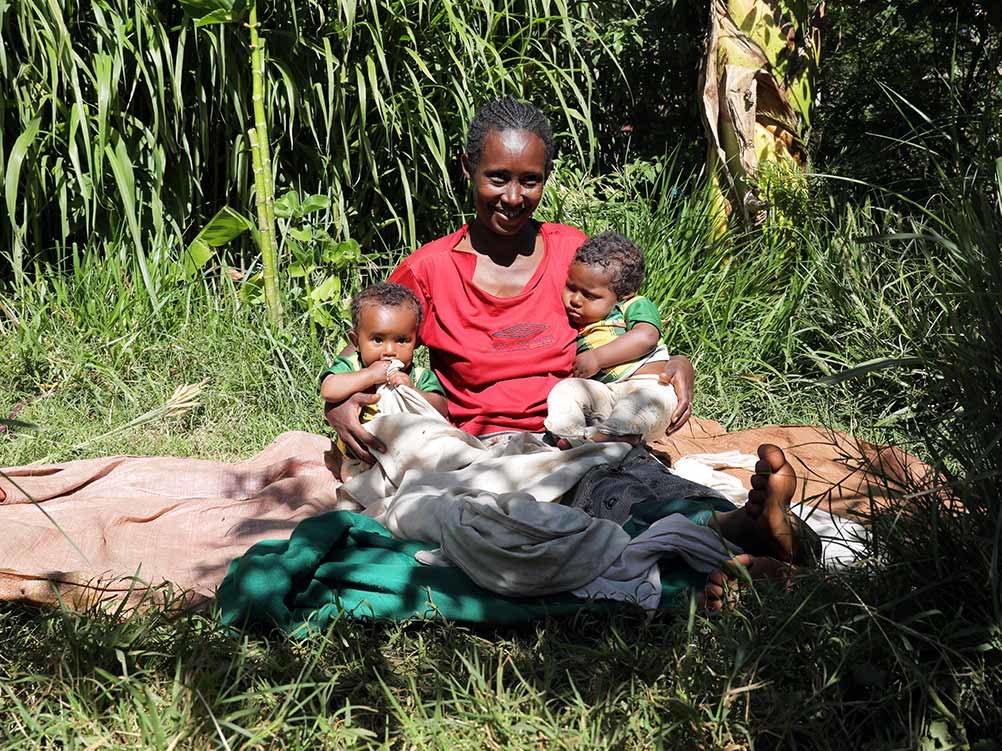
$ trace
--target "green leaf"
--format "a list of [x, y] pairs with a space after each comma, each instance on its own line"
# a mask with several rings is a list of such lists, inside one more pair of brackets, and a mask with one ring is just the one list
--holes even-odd
[[323, 328], [331, 328], [334, 324], [334, 319], [323, 306], [312, 306], [310, 309], [309, 314], [312, 321]]
[[361, 249], [357, 241], [353, 239], [349, 239], [325, 249], [322, 255], [322, 259], [325, 264], [332, 265], [337, 268], [341, 268], [358, 262], [361, 258]]
[[223, 207], [203, 228], [199, 233], [198, 237], [202, 239], [209, 245], [213, 247], [219, 247], [230, 242], [244, 232], [253, 228], [253, 222], [249, 219], [230, 207]]
[[823, 385], [833, 385], [851, 379], [890, 368], [915, 367], [922, 365], [923, 361], [919, 358], [911, 357], [903, 357], [899, 358], [880, 358], [868, 361], [859, 365], [832, 375], [818, 379], [817, 383]]
[[330, 198], [323, 195], [315, 194], [307, 197], [302, 203], [301, 212], [304, 215], [328, 209], [331, 204]]
[[188, 278], [208, 263], [214, 254], [213, 250], [206, 242], [196, 239], [186, 248], [182, 266], [182, 274], [184, 278]]
[[7, 161], [5, 180], [5, 195], [8, 212], [12, 226], [17, 227], [16, 214], [16, 208], [17, 190], [21, 168], [33, 141], [38, 133], [40, 122], [40, 116], [30, 121], [24, 130], [15, 141]]
[[253, 229], [253, 222], [229, 207], [224, 207], [204, 226], [186, 249], [182, 272], [186, 278], [203, 267], [214, 255], [214, 249], [227, 244], [244, 232]]
[[287, 218], [300, 215], [300, 203], [298, 193], [294, 190], [290, 190], [276, 200], [274, 204], [276, 217]]
[[313, 241], [313, 233], [311, 229], [307, 228], [293, 228], [288, 231], [291, 237], [300, 242], [307, 243]]
[[318, 303], [330, 301], [338, 296], [341, 290], [341, 279], [337, 276], [330, 276], [319, 285], [313, 289], [310, 295], [311, 300]]
[[216, 24], [231, 23], [242, 19], [247, 5], [246, 0], [178, 0], [186, 14], [195, 21], [196, 27], [202, 27]]
[[288, 276], [292, 278], [299, 278], [308, 276], [316, 267], [311, 265], [307, 265], [300, 263], [293, 263], [286, 266]]
[[119, 136], [113, 150], [110, 144], [105, 146], [105, 157], [112, 170], [121, 200], [122, 209], [125, 213], [126, 223], [135, 246], [137, 264], [145, 286], [155, 307], [159, 307], [156, 286], [148, 268], [139, 218], [142, 204], [137, 191], [134, 167], [125, 141]]
[[240, 288], [238, 295], [239, 299], [243, 302], [256, 305], [263, 304], [264, 300], [263, 281], [263, 274], [258, 272], [246, 280], [246, 281]]

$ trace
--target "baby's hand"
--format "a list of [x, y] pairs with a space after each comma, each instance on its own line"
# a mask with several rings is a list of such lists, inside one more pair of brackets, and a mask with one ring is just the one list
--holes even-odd
[[372, 385], [376, 386], [381, 385], [387, 382], [387, 373], [390, 362], [387, 360], [376, 360], [364, 369], [371, 379]]
[[572, 376], [580, 378], [589, 378], [600, 370], [598, 359], [593, 351], [585, 351], [578, 354], [574, 362], [572, 369]]
[[395, 387], [403, 385], [405, 386], [414, 387], [408, 374], [402, 371], [396, 371], [387, 377], [387, 382], [390, 386]]

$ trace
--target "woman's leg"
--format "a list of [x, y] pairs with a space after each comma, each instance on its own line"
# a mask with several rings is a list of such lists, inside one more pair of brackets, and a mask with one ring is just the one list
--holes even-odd
[[788, 583], [795, 563], [810, 560], [810, 553], [794, 529], [789, 507], [798, 481], [782, 450], [772, 444], [762, 444], [758, 451], [760, 459], [751, 480], [752, 488], [748, 494], [748, 501], [743, 507], [731, 512], [717, 513], [709, 526], [718, 530], [724, 538], [739, 545], [748, 552], [734, 557], [733, 561], [710, 574], [701, 599], [707, 609], [716, 610], [722, 608], [728, 593], [739, 587], [738, 572], [742, 567], [752, 579], [757, 581], [768, 580], [781, 584]]

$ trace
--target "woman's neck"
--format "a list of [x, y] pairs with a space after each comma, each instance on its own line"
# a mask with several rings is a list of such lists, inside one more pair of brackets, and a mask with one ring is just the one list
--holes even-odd
[[511, 266], [518, 258], [532, 256], [536, 246], [536, 238], [539, 227], [538, 222], [530, 221], [517, 235], [509, 237], [500, 236], [483, 227], [478, 221], [474, 220], [469, 226], [468, 235], [471, 248], [477, 253], [488, 257], [495, 263], [501, 266]]

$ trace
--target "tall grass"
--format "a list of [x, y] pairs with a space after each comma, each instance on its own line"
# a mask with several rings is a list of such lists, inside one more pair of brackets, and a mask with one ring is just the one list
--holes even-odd
[[[177, 3], [123, 0], [98, 3], [30, 0], [0, 6], [0, 134], [5, 210], [0, 211], [0, 243], [18, 276], [39, 261], [64, 260], [74, 248], [109, 241], [123, 260], [130, 260], [154, 300], [162, 287], [151, 269], [179, 259], [185, 242], [224, 205], [248, 212], [254, 187], [247, 140], [252, 102], [248, 33], [241, 23], [197, 27]], [[587, 165], [596, 147], [590, 117], [593, 66], [610, 55], [600, 27], [584, 9], [562, 0], [502, 0], [482, 4], [393, 0], [375, 2], [298, 0], [257, 4], [268, 51], [266, 100], [276, 189], [330, 197], [325, 221], [341, 238], [352, 237], [377, 250], [413, 246], [454, 223], [462, 205], [452, 190], [462, 130], [478, 103], [503, 93], [515, 93], [546, 105], [570, 154]]]

